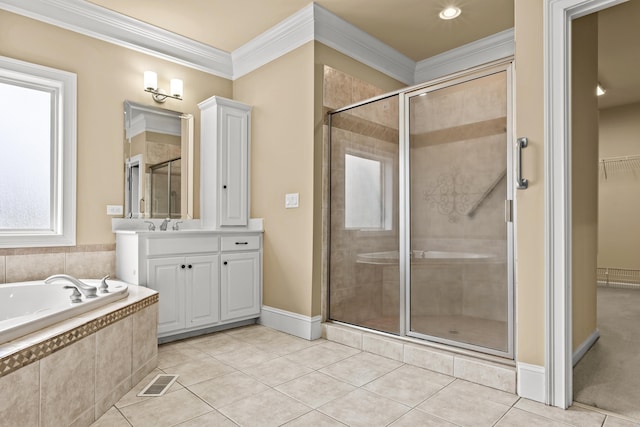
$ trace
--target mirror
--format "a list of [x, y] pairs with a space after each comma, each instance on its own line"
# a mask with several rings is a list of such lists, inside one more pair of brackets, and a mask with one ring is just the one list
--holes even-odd
[[193, 116], [183, 113], [145, 105], [129, 101], [124, 101], [124, 158], [125, 190], [124, 213], [125, 218], [176, 218], [193, 219]]

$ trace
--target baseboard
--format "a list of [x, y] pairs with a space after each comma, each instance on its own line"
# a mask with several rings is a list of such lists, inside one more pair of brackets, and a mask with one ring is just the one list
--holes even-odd
[[588, 336], [578, 347], [574, 352], [572, 358], [573, 366], [575, 366], [595, 343], [599, 338], [600, 336], [598, 328], [593, 333]]
[[545, 370], [544, 366], [535, 365], [518, 362], [517, 365], [517, 394], [522, 397], [539, 402], [545, 403]]
[[295, 336], [309, 340], [314, 340], [321, 337], [321, 316], [317, 316], [311, 317], [263, 305], [259, 322], [260, 324]]

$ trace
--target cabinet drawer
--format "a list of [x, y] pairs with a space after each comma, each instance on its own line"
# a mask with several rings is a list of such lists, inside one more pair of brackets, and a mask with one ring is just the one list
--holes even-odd
[[219, 249], [219, 240], [217, 236], [201, 236], [189, 235], [189, 236], [154, 238], [147, 239], [147, 250], [148, 256], [168, 255], [177, 254], [185, 254], [211, 252], [217, 252]]
[[249, 235], [247, 236], [228, 236], [220, 238], [222, 241], [221, 245], [222, 251], [235, 251], [256, 250], [260, 249], [260, 236], [254, 235]]

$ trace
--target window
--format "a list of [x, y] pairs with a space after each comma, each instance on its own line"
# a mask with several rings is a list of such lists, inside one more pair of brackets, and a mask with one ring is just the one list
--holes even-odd
[[0, 248], [51, 246], [70, 246], [75, 244], [75, 189], [76, 153], [76, 74], [69, 73], [0, 56], [0, 178]]
[[392, 193], [391, 160], [360, 153], [346, 153], [345, 158], [345, 228], [349, 229], [374, 230], [390, 230], [392, 221], [391, 214]]

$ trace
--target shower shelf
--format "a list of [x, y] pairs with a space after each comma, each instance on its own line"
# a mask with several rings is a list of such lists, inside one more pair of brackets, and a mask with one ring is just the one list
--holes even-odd
[[640, 168], [640, 155], [631, 155], [629, 156], [623, 156], [603, 158], [599, 160], [600, 169], [603, 171], [605, 180], [608, 179], [608, 172], [622, 172], [635, 170]]

